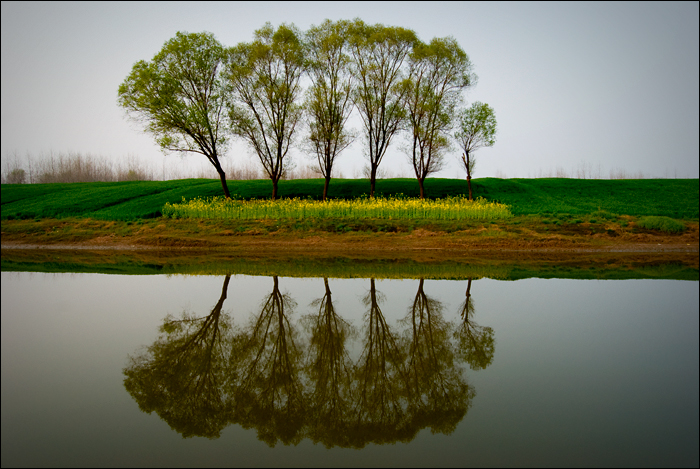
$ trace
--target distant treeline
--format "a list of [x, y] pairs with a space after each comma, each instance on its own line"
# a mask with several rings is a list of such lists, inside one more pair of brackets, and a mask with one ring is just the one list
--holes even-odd
[[[7, 154], [2, 158], [1, 179], [2, 184], [33, 184], [56, 183], [92, 182], [147, 181], [161, 181], [194, 178], [217, 178], [216, 173], [212, 167], [204, 166], [199, 169], [181, 169], [173, 165], [165, 165], [161, 168], [146, 164], [133, 154], [121, 160], [77, 152], [52, 152], [47, 155], [41, 153], [38, 157], [28, 154], [22, 158], [16, 153]], [[546, 170], [541, 169], [532, 176], [539, 178], [614, 179], [648, 179], [651, 178], [640, 171], [632, 172], [619, 168], [610, 169], [606, 177], [601, 166], [594, 167], [590, 164], [582, 163], [568, 171], [561, 166]], [[228, 159], [223, 159], [222, 164], [228, 180], [248, 180], [267, 179], [262, 170], [254, 161], [237, 164]], [[287, 180], [321, 178], [320, 173], [313, 168], [301, 163], [287, 172], [283, 179]], [[409, 177], [408, 167], [392, 171], [387, 168], [379, 169], [378, 179], [385, 179]], [[368, 167], [353, 174], [334, 173], [334, 177], [354, 179], [369, 178]], [[508, 176], [498, 169], [495, 176], [503, 180]]]
[[[136, 156], [130, 155], [120, 160], [76, 152], [52, 152], [47, 155], [42, 154], [37, 157], [30, 155], [20, 158], [17, 153], [9, 154], [3, 157], [1, 184], [33, 184], [56, 183], [94, 182], [145, 181], [186, 179], [187, 178], [216, 178], [216, 172], [210, 167], [199, 169], [178, 169], [174, 164], [158, 168], [145, 164]], [[237, 165], [229, 160], [224, 160], [223, 166], [229, 180], [246, 180], [261, 179], [265, 177], [261, 169], [252, 162]], [[301, 179], [319, 177], [317, 173], [304, 164], [292, 169], [285, 175], [285, 179]]]

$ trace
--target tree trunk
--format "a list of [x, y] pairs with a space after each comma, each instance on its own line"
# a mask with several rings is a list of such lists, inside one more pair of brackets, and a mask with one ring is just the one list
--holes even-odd
[[331, 179], [330, 176], [326, 176], [325, 181], [323, 193], [323, 199], [321, 200], [325, 201], [327, 200], [327, 196], [330, 179]]
[[273, 201], [277, 199], [278, 185], [278, 180], [272, 179], [273, 187], [273, 189], [271, 199]]
[[221, 167], [220, 165], [214, 167], [219, 175], [222, 186], [225, 196], [226, 199], [231, 199], [230, 193], [228, 187], [227, 188], [226, 176], [225, 172]]
[[420, 199], [423, 200], [425, 196], [424, 185], [424, 180], [423, 178], [419, 178], [418, 180], [419, 184], [420, 194]]
[[372, 165], [370, 179], [370, 198], [374, 198], [376, 179], [376, 175], [377, 167], [374, 165]]
[[466, 172], [467, 172], [467, 178], [469, 194], [469, 200], [473, 200], [471, 182], [470, 164], [469, 159], [469, 152], [467, 152], [462, 154], [462, 159], [464, 163]]

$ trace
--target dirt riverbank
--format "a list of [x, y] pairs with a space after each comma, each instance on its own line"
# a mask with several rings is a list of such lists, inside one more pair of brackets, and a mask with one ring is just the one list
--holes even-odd
[[688, 223], [685, 232], [678, 234], [616, 226], [535, 227], [516, 224], [486, 225], [451, 232], [416, 229], [405, 232], [356, 232], [336, 233], [312, 230], [270, 230], [263, 226], [238, 233], [223, 224], [186, 220], [155, 220], [140, 224], [86, 220], [77, 221], [5, 220], [2, 224], [2, 249], [65, 249], [112, 250], [223, 251], [245, 255], [270, 255], [277, 254], [311, 256], [351, 255], [365, 257], [406, 257], [457, 258], [481, 253], [496, 256], [512, 253], [613, 253], [617, 252], [638, 253], [699, 253], [698, 223]]
[[109, 222], [90, 220], [56, 221], [30, 220], [2, 222], [2, 260], [4, 269], [25, 271], [149, 273], [239, 273], [257, 275], [409, 278], [525, 278], [531, 276], [551, 278], [667, 278], [696, 280], [699, 264], [697, 223], [688, 223], [684, 234], [672, 234], [617, 226], [547, 226], [517, 224], [479, 225], [451, 232], [421, 228], [397, 232], [352, 231], [344, 233], [333, 233], [321, 230], [304, 230], [261, 223], [240, 230], [230, 224], [187, 220], [152, 220], [139, 223]]

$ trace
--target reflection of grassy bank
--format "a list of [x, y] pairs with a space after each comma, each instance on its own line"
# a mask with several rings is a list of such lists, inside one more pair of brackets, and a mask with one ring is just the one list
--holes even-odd
[[45, 249], [19, 250], [2, 250], [2, 271], [59, 272], [73, 272], [146, 275], [152, 274], [219, 275], [231, 274], [297, 277], [361, 278], [414, 278], [447, 279], [488, 278], [507, 280], [530, 278], [613, 279], [655, 279], [700, 280], [697, 253], [558, 253], [530, 255], [524, 253], [508, 257], [495, 257], [485, 254], [451, 261], [385, 257], [375, 259], [351, 257], [286, 257], [282, 255], [267, 257], [243, 257], [223, 251], [189, 252], [168, 251], [54, 250]]

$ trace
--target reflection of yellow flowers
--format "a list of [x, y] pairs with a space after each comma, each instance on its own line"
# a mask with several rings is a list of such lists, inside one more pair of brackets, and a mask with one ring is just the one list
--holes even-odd
[[512, 217], [509, 207], [495, 202], [489, 202], [482, 198], [471, 201], [463, 197], [450, 197], [436, 200], [414, 199], [393, 197], [389, 198], [364, 198], [352, 200], [330, 200], [325, 202], [295, 198], [274, 201], [266, 200], [234, 200], [215, 197], [206, 199], [198, 198], [174, 204], [166, 203], [163, 209], [164, 216], [175, 218], [257, 219], [300, 218], [372, 218], [395, 219], [434, 219], [453, 220], [476, 219], [500, 219]]

